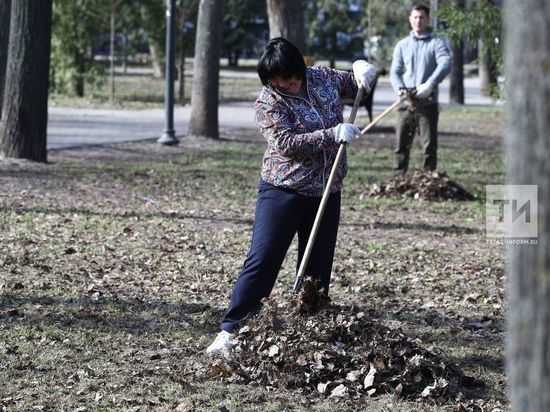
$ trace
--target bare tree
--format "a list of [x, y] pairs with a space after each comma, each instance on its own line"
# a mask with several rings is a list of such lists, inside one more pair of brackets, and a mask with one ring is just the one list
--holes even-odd
[[0, 157], [24, 158], [39, 161], [46, 161], [48, 83], [51, 42], [52, 0], [18, 0], [11, 3], [11, 19], [5, 85], [3, 97], [2, 115], [0, 119]]
[[550, 169], [547, 162], [550, 157], [550, 83], [548, 79], [548, 63], [550, 59], [550, 9], [546, 0], [526, 0], [520, 3], [505, 1], [505, 66], [508, 88], [506, 143], [508, 183], [538, 185], [538, 245], [508, 245], [509, 308], [508, 315], [507, 368], [513, 410], [519, 412], [537, 412], [550, 411]]
[[292, 42], [304, 53], [305, 51], [305, 42], [304, 19], [303, 8], [304, 10], [303, 0], [266, 0], [269, 24], [269, 34], [270, 38], [283, 37]]
[[224, 10], [224, 0], [201, 0], [199, 6], [193, 70], [193, 80], [191, 102], [191, 113], [188, 134], [193, 135], [199, 135], [214, 138], [219, 138], [218, 121], [219, 64], [222, 40], [222, 30]]
[[7, 62], [7, 56], [9, 35], [10, 19], [11, 0], [0, 0], [0, 116], [2, 111], [2, 99], [5, 81], [5, 74]]

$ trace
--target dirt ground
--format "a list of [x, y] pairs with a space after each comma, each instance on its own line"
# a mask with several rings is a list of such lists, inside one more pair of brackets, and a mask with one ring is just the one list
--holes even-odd
[[[332, 309], [342, 315], [339, 321], [326, 312], [306, 318], [294, 318], [284, 307], [290, 300], [296, 262], [296, 244], [292, 245], [271, 298], [287, 328], [278, 332], [257, 321], [242, 333], [242, 351], [252, 347], [256, 356], [211, 359], [203, 353], [215, 332], [249, 245], [258, 175], [265, 143], [255, 130], [223, 131], [221, 140], [185, 136], [177, 147], [165, 147], [149, 141], [50, 151], [48, 164], [8, 160], [0, 161], [0, 335], [0, 411], [51, 410], [309, 411], [359, 410], [378, 411], [508, 411], [503, 352], [506, 304], [504, 248], [485, 239], [483, 207], [484, 185], [503, 182], [503, 163], [501, 151], [502, 117], [499, 112], [458, 110], [441, 117], [440, 168], [475, 195], [476, 200], [436, 202], [400, 198], [376, 199], [367, 195], [374, 185], [391, 179], [393, 136], [391, 118], [349, 149], [349, 173], [343, 193], [342, 215], [331, 286]], [[387, 333], [419, 352], [471, 378], [469, 385], [407, 396], [391, 381], [380, 382], [379, 391], [369, 394], [365, 380], [374, 361], [361, 354], [362, 343], [354, 344], [353, 369], [342, 352], [337, 363], [333, 359], [341, 340], [316, 338], [309, 325], [316, 324], [319, 337], [343, 322], [355, 322], [367, 337], [352, 329], [338, 336], [359, 336], [370, 344], [374, 333]], [[291, 346], [263, 344], [298, 333], [311, 336], [299, 362]], [[262, 342], [247, 341], [247, 333], [261, 335]], [[419, 165], [419, 147], [415, 146], [414, 164]], [[390, 353], [387, 363], [397, 362]], [[293, 368], [294, 361], [306, 366]]]

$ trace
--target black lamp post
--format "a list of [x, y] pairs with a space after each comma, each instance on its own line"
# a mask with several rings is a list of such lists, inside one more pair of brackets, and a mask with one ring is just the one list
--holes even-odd
[[174, 39], [175, 35], [174, 26], [175, 0], [167, 0], [166, 19], [166, 45], [165, 90], [165, 100], [166, 122], [165, 127], [161, 136], [156, 142], [167, 145], [179, 144], [179, 140], [175, 137], [174, 122], [174, 85], [175, 51]]

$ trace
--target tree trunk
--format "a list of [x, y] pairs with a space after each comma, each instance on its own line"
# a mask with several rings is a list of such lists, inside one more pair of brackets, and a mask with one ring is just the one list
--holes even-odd
[[110, 72], [110, 102], [113, 106], [115, 102], [115, 42], [116, 30], [115, 26], [116, 12], [116, 4], [115, 0], [111, 0], [110, 9]]
[[158, 44], [151, 40], [149, 40], [149, 49], [152, 67], [153, 69], [153, 77], [158, 78], [162, 78], [164, 73], [163, 66], [161, 61], [160, 52], [160, 48]]
[[[507, 371], [513, 412], [537, 412], [550, 411], [550, 169], [547, 162], [550, 157], [550, 83], [548, 79], [548, 63], [550, 56], [547, 39], [550, 39], [550, 8], [546, 0], [525, 0], [519, 8], [515, 2], [508, 0], [505, 4], [505, 69], [509, 86], [506, 119], [507, 183], [512, 184], [538, 185], [538, 245], [508, 245], [509, 308], [508, 314]], [[536, 18], [532, 18], [535, 10]]]
[[129, 42], [129, 38], [128, 27], [124, 27], [123, 44], [122, 49], [122, 71], [125, 75], [126, 74], [128, 73], [128, 64], [129, 46], [130, 46]]
[[218, 121], [219, 64], [221, 50], [223, 17], [224, 13], [224, 0], [201, 0], [199, 6], [193, 70], [193, 81], [191, 103], [191, 114], [188, 134], [205, 136], [213, 138], [219, 138]]
[[329, 65], [331, 68], [335, 68], [337, 51], [337, 32], [332, 30], [329, 34], [328, 42], [329, 42], [328, 48], [329, 60]]
[[[452, 54], [450, 80], [450, 102], [464, 105], [464, 42], [462, 39], [459, 41], [453, 41], [451, 45]], [[465, 0], [453, 0], [453, 4], [457, 7], [464, 9], [465, 7]]]
[[0, 0], [0, 117], [2, 112], [2, 99], [5, 82], [5, 77], [7, 61], [7, 56], [9, 36], [10, 18], [11, 0]]
[[179, 75], [179, 101], [181, 106], [185, 106], [185, 49], [184, 40], [182, 34], [180, 41], [180, 52]]
[[75, 52], [74, 58], [76, 71], [76, 75], [74, 81], [74, 88], [75, 94], [79, 97], [83, 97], [85, 90], [85, 84], [86, 66], [85, 57], [78, 51]]
[[4, 97], [3, 110], [0, 125], [0, 157], [24, 158], [37, 161], [47, 161], [47, 120], [48, 86], [51, 40], [52, 0], [18, 0], [11, 3], [11, 20]]
[[[148, 34], [148, 42], [149, 54], [153, 70], [153, 77], [158, 78], [162, 78], [164, 74], [164, 70], [163, 63], [164, 57], [162, 53], [162, 47], [152, 37], [150, 33], [146, 33]], [[141, 3], [140, 8], [140, 16], [143, 21], [147, 21], [151, 19], [146, 5]]]
[[303, 53], [305, 52], [305, 34], [304, 27], [303, 0], [266, 0], [269, 25], [269, 34], [270, 38], [283, 37], [290, 41]]
[[430, 5], [429, 3], [430, 11], [430, 25], [435, 29], [439, 28], [438, 27], [438, 13], [437, 15], [439, 2], [438, 0], [430, 0]]
[[450, 101], [453, 103], [464, 104], [464, 70], [463, 47], [463, 40], [459, 42], [453, 42], [452, 47], [451, 71], [450, 76]]
[[186, 54], [185, 33], [184, 29], [186, 18], [187, 18], [185, 14], [184, 3], [185, 0], [181, 0], [180, 5], [180, 15], [179, 34], [180, 57], [179, 70], [179, 101], [181, 106], [185, 106], [185, 52]]
[[497, 81], [494, 65], [492, 61], [491, 57], [487, 51], [485, 46], [483, 40], [479, 40], [478, 44], [479, 54], [479, 69], [480, 81], [481, 93], [485, 95], [490, 95], [488, 89], [491, 84], [495, 84]]

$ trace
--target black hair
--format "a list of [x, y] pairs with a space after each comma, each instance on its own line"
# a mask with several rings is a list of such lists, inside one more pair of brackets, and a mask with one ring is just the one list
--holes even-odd
[[412, 11], [416, 10], [417, 11], [424, 11], [428, 17], [430, 14], [430, 8], [424, 4], [420, 3], [416, 3], [412, 5], [410, 11], [412, 14]]
[[258, 61], [256, 68], [261, 81], [264, 86], [269, 85], [269, 80], [276, 76], [287, 79], [295, 76], [301, 80], [305, 80], [306, 67], [303, 56], [299, 50], [294, 44], [282, 37], [278, 37], [270, 40], [265, 47], [263, 52]]

